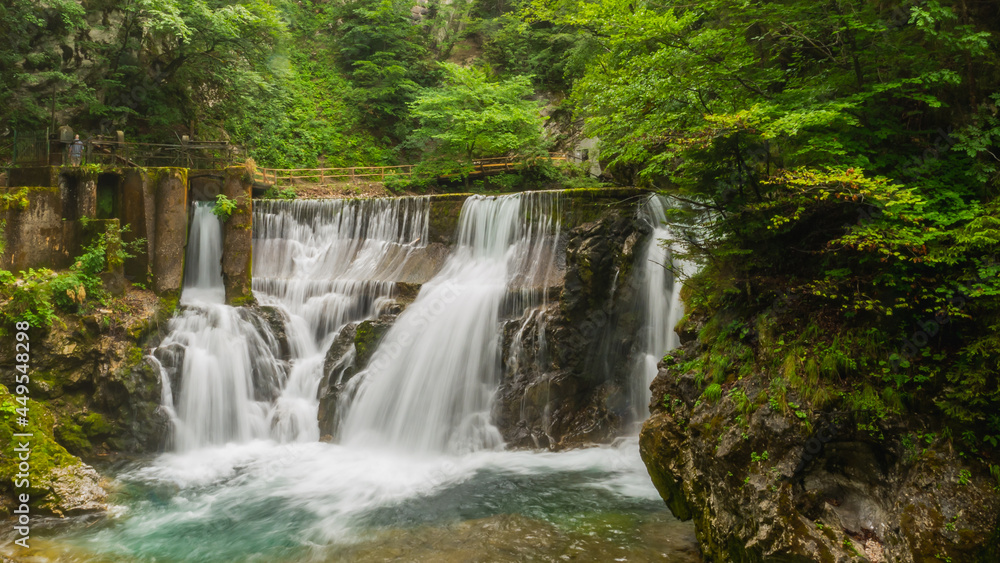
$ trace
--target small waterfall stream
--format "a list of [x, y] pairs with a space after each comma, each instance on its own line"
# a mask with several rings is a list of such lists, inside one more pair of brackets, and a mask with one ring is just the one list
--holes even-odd
[[633, 378], [632, 400], [635, 410], [636, 421], [642, 422], [648, 415], [649, 389], [657, 373], [657, 365], [665, 353], [679, 346], [679, 338], [674, 330], [684, 313], [680, 293], [680, 283], [673, 272], [685, 273], [691, 271], [692, 265], [673, 258], [671, 251], [662, 241], [676, 238], [667, 223], [664, 197], [652, 194], [641, 210], [639, 216], [653, 228], [639, 265], [640, 275], [640, 294], [636, 304], [637, 313], [644, 319], [638, 342], [639, 350], [636, 356], [635, 374]]

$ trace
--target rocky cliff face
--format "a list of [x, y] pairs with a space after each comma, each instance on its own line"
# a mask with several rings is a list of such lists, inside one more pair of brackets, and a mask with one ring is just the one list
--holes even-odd
[[[164, 325], [169, 313], [149, 291], [131, 290], [116, 310], [100, 308], [86, 316], [66, 315], [46, 332], [31, 330], [30, 393], [31, 424], [34, 434], [32, 446], [32, 501], [40, 509], [59, 515], [105, 509], [106, 496], [97, 473], [83, 461], [93, 461], [106, 454], [152, 452], [162, 448], [167, 427], [166, 417], [159, 410], [161, 392], [158, 369], [143, 356], [158, 338], [158, 325]], [[0, 403], [9, 404], [14, 371], [13, 347], [5, 347], [0, 353]], [[4, 450], [0, 455], [0, 513], [11, 509], [12, 482], [8, 474], [15, 466]], [[17, 431], [11, 416], [1, 413], [0, 433]]]
[[640, 329], [634, 313], [636, 250], [649, 234], [649, 226], [636, 219], [635, 207], [624, 205], [606, 210], [593, 220], [574, 227], [566, 233], [564, 282], [561, 287], [547, 288], [550, 300], [539, 308], [530, 310], [522, 317], [508, 320], [504, 327], [504, 373], [494, 405], [493, 417], [509, 447], [544, 448], [556, 449], [610, 440], [619, 434], [629, 419], [628, 389], [633, 367], [634, 340]]
[[700, 343], [691, 341], [664, 361], [652, 388], [651, 416], [643, 426], [640, 442], [641, 452], [654, 483], [676, 517], [693, 520], [706, 561], [873, 562], [1000, 561], [1000, 484], [992, 475], [954, 450], [931, 420], [917, 417], [878, 424], [849, 412], [812, 412], [797, 406], [804, 403], [789, 393], [786, 409], [762, 400], [766, 375], [744, 379], [725, 386], [721, 394], [705, 394], [693, 371], [684, 370], [684, 361], [696, 355]]

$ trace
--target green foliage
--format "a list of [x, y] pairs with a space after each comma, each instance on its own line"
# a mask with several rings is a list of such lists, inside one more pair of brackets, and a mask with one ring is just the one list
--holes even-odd
[[51, 300], [51, 291], [48, 283], [56, 276], [53, 271], [46, 269], [30, 269], [26, 272], [22, 272], [19, 279], [14, 277], [10, 272], [0, 270], [0, 294], [4, 301], [0, 311], [5, 326], [13, 326], [14, 322], [28, 321], [32, 327], [47, 327], [51, 325], [56, 316]]
[[717, 403], [722, 396], [723, 391], [721, 386], [717, 383], [712, 383], [704, 390], [702, 395], [705, 399], [711, 403]]
[[441, 66], [447, 76], [442, 87], [423, 90], [411, 106], [411, 113], [420, 126], [410, 135], [409, 144], [423, 149], [424, 155], [418, 170], [422, 175], [437, 176], [453, 175], [469, 176], [475, 159], [536, 151], [541, 147], [542, 120], [536, 103], [528, 99], [532, 92], [529, 80], [522, 76], [500, 81], [489, 69], [461, 67], [446, 63]]
[[56, 277], [50, 281], [49, 286], [52, 297], [52, 303], [60, 309], [66, 312], [76, 312], [85, 301], [88, 295], [87, 286], [91, 286], [93, 294], [93, 288], [96, 284], [94, 278], [90, 278], [80, 274], [70, 272]]
[[347, 99], [355, 88], [339, 66], [336, 43], [330, 41], [329, 30], [337, 21], [333, 4], [281, 1], [275, 3], [288, 23], [290, 34], [282, 36], [275, 51], [267, 56], [266, 65], [270, 72], [259, 88], [241, 93], [240, 111], [226, 114], [225, 126], [248, 150], [250, 156], [263, 165], [279, 168], [384, 164], [391, 156], [387, 146], [362, 129], [360, 110]]
[[977, 181], [989, 186], [993, 191], [993, 196], [997, 195], [997, 190], [1000, 186], [1000, 151], [995, 150], [1000, 144], [1000, 112], [997, 107], [1000, 102], [1000, 93], [993, 93], [990, 97], [991, 102], [982, 104], [972, 116], [969, 122], [960, 130], [953, 133], [956, 141], [954, 148], [965, 152], [968, 157], [973, 158], [975, 163], [969, 174]]
[[237, 209], [238, 205], [237, 201], [228, 197], [223, 194], [219, 194], [216, 198], [216, 202], [212, 209], [212, 213], [224, 221], [228, 220], [232, 213]]
[[419, 27], [413, 25], [410, 15], [412, 3], [401, 0], [359, 0], [352, 2], [332, 5], [328, 9], [338, 50], [336, 59], [354, 87], [346, 92], [348, 102], [359, 110], [362, 123], [374, 131], [381, 131], [392, 139], [402, 139], [406, 132], [400, 127], [407, 115], [407, 107], [415, 98], [419, 89], [434, 84], [440, 73], [430, 59]]
[[102, 299], [104, 295], [100, 274], [110, 269], [119, 267], [145, 244], [145, 238], [126, 243], [122, 239], [122, 234], [128, 232], [128, 227], [120, 230], [116, 220], [106, 224], [106, 230], [94, 237], [68, 271], [58, 273], [45, 269], [22, 271], [17, 278], [11, 272], [0, 270], [0, 318], [6, 326], [19, 321], [27, 321], [34, 327], [49, 327], [57, 318], [56, 309], [70, 313], [78, 312], [91, 300]]
[[588, 60], [599, 46], [587, 29], [573, 29], [531, 16], [530, 2], [519, 0], [508, 3], [477, 3], [467, 34], [476, 36], [483, 46], [483, 59], [495, 69], [506, 74], [525, 74], [531, 76], [536, 87], [550, 92], [569, 92], [575, 80], [583, 75]]
[[803, 1], [737, 4], [728, 1], [639, 3], [620, 0], [535, 0], [525, 9], [531, 22], [578, 30], [599, 46], [572, 87], [570, 98], [585, 121], [585, 133], [602, 138], [601, 154], [618, 181], [660, 188], [686, 201], [697, 221], [678, 211], [677, 238], [692, 242], [683, 256], [703, 266], [686, 284], [690, 317], [708, 319], [699, 337], [710, 349], [693, 364], [695, 380], [719, 384], [753, 374], [756, 365], [771, 379], [756, 401], [805, 419], [807, 408], [787, 401], [790, 394], [813, 408], [846, 407], [856, 411], [863, 430], [880, 436], [883, 420], [913, 411], [939, 413], [968, 446], [988, 457], [982, 446], [1000, 438], [1000, 386], [1000, 271], [995, 254], [1000, 241], [1000, 206], [996, 201], [1000, 141], [998, 53], [992, 47], [1000, 30], [988, 9], [943, 1], [902, 5], [854, 1], [819, 4]]
[[265, 199], [276, 199], [291, 200], [296, 199], [297, 195], [295, 191], [294, 187], [280, 188], [273, 186], [267, 189], [262, 197]]

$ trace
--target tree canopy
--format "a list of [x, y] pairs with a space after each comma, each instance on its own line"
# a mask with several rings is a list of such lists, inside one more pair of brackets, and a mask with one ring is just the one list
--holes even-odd
[[427, 155], [426, 160], [441, 164], [435, 169], [438, 174], [454, 167], [467, 174], [475, 159], [526, 151], [536, 148], [540, 142], [543, 122], [537, 102], [530, 99], [533, 93], [529, 77], [517, 76], [500, 80], [485, 69], [473, 67], [466, 68], [446, 63], [443, 66], [445, 77], [443, 86], [422, 90], [410, 107], [410, 111], [417, 124], [410, 140], [412, 144], [422, 147]]

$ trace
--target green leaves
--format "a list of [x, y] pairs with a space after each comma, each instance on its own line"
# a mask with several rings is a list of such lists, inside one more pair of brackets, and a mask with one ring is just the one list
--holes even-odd
[[540, 146], [543, 120], [537, 103], [528, 99], [533, 93], [529, 78], [520, 76], [500, 81], [482, 68], [465, 68], [445, 62], [442, 66], [446, 76], [444, 86], [423, 90], [410, 107], [411, 114], [419, 125], [409, 140], [411, 144], [422, 148], [425, 153], [424, 161], [455, 162], [455, 173], [467, 174], [475, 158], [490, 157], [531, 150]]
[[223, 221], [227, 221], [238, 206], [237, 201], [228, 197], [223, 194], [219, 194], [216, 198], [216, 202], [212, 209], [212, 213], [218, 217]]

